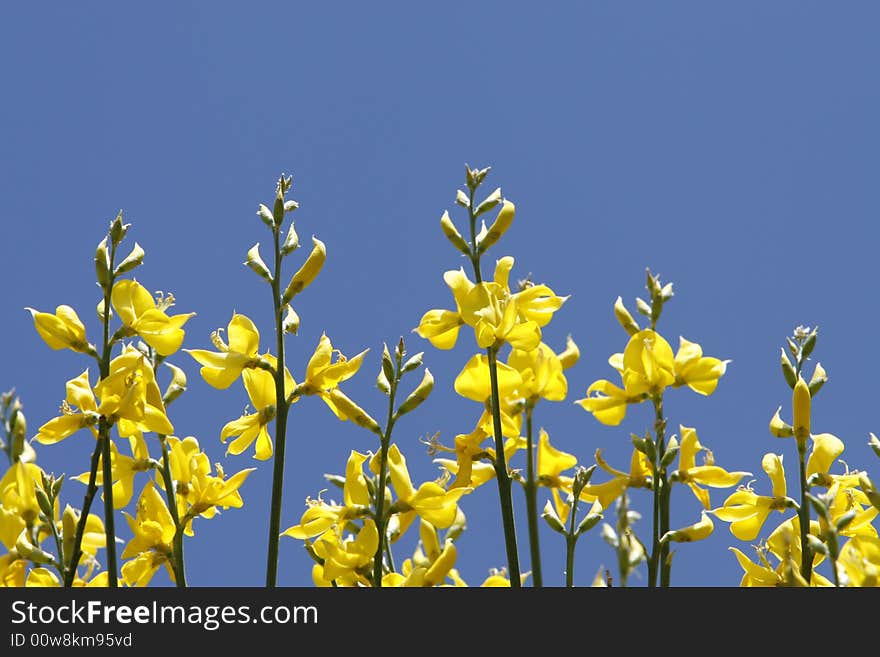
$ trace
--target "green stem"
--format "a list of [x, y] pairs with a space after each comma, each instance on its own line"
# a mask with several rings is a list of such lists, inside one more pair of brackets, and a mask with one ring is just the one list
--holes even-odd
[[110, 424], [103, 416], [99, 422], [99, 436], [98, 441], [102, 448], [103, 478], [104, 520], [107, 556], [107, 568], [110, 588], [118, 588], [117, 573], [117, 564], [115, 538], [115, 518], [113, 498], [113, 489], [112, 468], [110, 444]]
[[273, 228], [275, 266], [272, 282], [272, 289], [277, 347], [277, 362], [275, 374], [276, 402], [275, 433], [275, 449], [268, 543], [266, 588], [276, 587], [282, 503], [287, 414], [289, 406], [285, 392], [285, 370], [284, 341], [281, 281], [281, 269], [280, 226]]
[[169, 511], [176, 528], [175, 539], [179, 531], [181, 535], [179, 547], [175, 541], [172, 566], [175, 576], [175, 583], [178, 588], [185, 588], [187, 585], [185, 571], [185, 563], [183, 550], [182, 529], [176, 499], [176, 492], [171, 474], [170, 463], [170, 457], [167, 444], [166, 436], [159, 434], [158, 436], [162, 451], [162, 464], [161, 473], [168, 503]]
[[[511, 480], [508, 472], [504, 450], [500, 410], [500, 398], [497, 371], [497, 352], [495, 346], [489, 346], [487, 350], [491, 389], [491, 397], [495, 451], [496, 452], [494, 465], [498, 487], [509, 575], [512, 588], [521, 588], [521, 582], [511, 490]], [[470, 189], [469, 218], [471, 241], [470, 259], [473, 266], [476, 285], [482, 281], [479, 251], [476, 242], [476, 217], [474, 213], [475, 187]]]
[[660, 537], [659, 533], [660, 513], [660, 502], [659, 479], [655, 472], [654, 479], [652, 488], [653, 492], [652, 533], [653, 531], [651, 555], [648, 564], [648, 588], [656, 588], [658, 567], [658, 563], [660, 552]]
[[401, 360], [401, 354], [398, 349], [396, 356], [396, 366], [394, 380], [389, 382], [390, 386], [388, 413], [385, 430], [381, 438], [380, 469], [376, 502], [376, 514], [375, 518], [379, 537], [379, 543], [374, 557], [373, 578], [373, 585], [377, 588], [382, 588], [383, 553], [387, 548], [390, 563], [390, 545], [388, 545], [386, 536], [387, 526], [385, 515], [385, 499], [388, 453], [391, 435], [395, 421], [394, 414], [394, 406], [397, 387], [400, 378]]
[[799, 469], [801, 492], [800, 508], [798, 512], [800, 528], [801, 549], [802, 553], [801, 574], [808, 584], [811, 582], [813, 559], [808, 540], [810, 524], [810, 518], [809, 501], [807, 497], [808, 491], [806, 472], [806, 441], [798, 441], [799, 465]]
[[72, 551], [68, 561], [64, 581], [64, 587], [71, 587], [75, 579], [79, 562], [82, 556], [81, 545], [87, 519], [90, 513], [90, 509], [97, 490], [96, 478], [101, 454], [101, 442], [96, 439], [96, 445], [92, 455], [91, 462], [89, 480], [76, 530]]
[[533, 426], [532, 417], [534, 406], [531, 402], [528, 402], [524, 411], [526, 423], [527, 455], [527, 478], [524, 486], [526, 499], [530, 552], [533, 586], [538, 589], [543, 586], [540, 554], [537, 497], [538, 486], [537, 482], [533, 441]]
[[498, 484], [509, 576], [512, 588], [521, 588], [521, 582], [513, 507], [511, 492], [511, 482], [505, 458], [500, 411], [500, 400], [497, 371], [497, 353], [495, 347], [489, 347], [487, 351], [490, 377], [495, 451], [495, 471]]
[[665, 421], [663, 417], [663, 404], [662, 395], [657, 395], [652, 398], [655, 413], [655, 457], [653, 481], [653, 532], [651, 558], [649, 564], [649, 587], [655, 587], [657, 583], [657, 577], [659, 573], [661, 586], [669, 586], [670, 567], [668, 560], [668, 543], [660, 545], [660, 538], [669, 528], [669, 504], [668, 485], [665, 468], [661, 468], [660, 464], [665, 450]]
[[575, 547], [576, 547], [577, 537], [575, 533], [575, 526], [579, 497], [574, 497], [572, 503], [572, 507], [569, 512], [569, 530], [566, 536], [566, 587], [571, 588], [574, 586], [573, 582]]
[[[96, 447], [92, 455], [89, 480], [75, 535], [73, 548], [63, 584], [67, 587], [73, 586], [82, 552], [81, 545], [91, 506], [97, 490], [97, 474], [99, 463], [103, 462], [104, 516], [105, 538], [108, 563], [108, 585], [112, 588], [118, 587], [112, 483], [112, 466], [110, 453], [109, 434], [111, 425], [103, 415], [99, 421], [99, 427]], [[109, 259], [110, 280], [104, 289], [102, 322], [103, 336], [103, 344], [102, 353], [99, 361], [100, 379], [105, 379], [109, 374], [112, 343], [109, 330], [110, 310], [110, 297], [115, 280], [114, 271], [117, 244], [111, 240]]]

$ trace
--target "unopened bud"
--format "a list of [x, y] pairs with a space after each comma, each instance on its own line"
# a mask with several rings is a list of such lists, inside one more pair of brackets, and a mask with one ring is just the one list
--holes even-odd
[[811, 399], [809, 387], [803, 379], [799, 378], [795, 386], [793, 396], [793, 420], [794, 434], [799, 443], [804, 443], [810, 434], [811, 426]]
[[380, 368], [379, 373], [377, 377], [377, 387], [386, 395], [390, 395], [391, 389], [390, 383], [387, 378], [385, 373], [384, 368]]
[[120, 210], [115, 219], [111, 222], [110, 231], [111, 244], [118, 246], [123, 240], [131, 224], [123, 224], [122, 218], [124, 213]]
[[382, 436], [382, 431], [377, 422], [364, 410], [360, 407], [337, 388], [333, 388], [329, 393], [329, 397], [338, 412], [337, 415], [344, 420], [350, 420], [357, 425], [367, 429], [378, 435]]
[[26, 528], [20, 534], [15, 545], [15, 549], [22, 558], [27, 559], [36, 564], [43, 564], [50, 563], [55, 560], [52, 555], [33, 545], [28, 538]]
[[622, 300], [622, 297], [618, 296], [614, 306], [615, 317], [627, 333], [631, 336], [640, 331], [640, 327], [626, 308]]
[[272, 283], [272, 276], [270, 271], [260, 255], [259, 250], [259, 243], [256, 243], [247, 253], [247, 259], [244, 264], [250, 268], [262, 278], [268, 282]]
[[820, 539], [816, 536], [812, 534], [808, 534], [807, 539], [811, 551], [815, 554], [828, 555], [828, 550], [826, 544]]
[[[574, 535], [578, 536], [592, 529], [599, 521], [603, 519], [603, 514], [600, 512], [595, 512], [591, 510], [591, 511], [579, 524]], [[599, 509], [601, 510], [601, 505], [599, 505]]]
[[180, 368], [167, 361], [163, 361], [166, 366], [172, 371], [172, 379], [165, 391], [163, 395], [163, 402], [166, 406], [178, 398], [187, 388], [187, 380], [185, 372]]
[[496, 188], [485, 200], [478, 204], [478, 205], [474, 212], [474, 217], [477, 217], [486, 212], [487, 212], [497, 206], [501, 201], [502, 196], [500, 188]]
[[110, 286], [110, 272], [109, 253], [107, 247], [107, 238], [105, 237], [99, 244], [96, 250], [95, 259], [96, 278], [99, 285], [103, 290]]
[[425, 401], [433, 390], [434, 383], [434, 379], [428, 368], [425, 368], [422, 380], [415, 390], [410, 394], [404, 402], [397, 410], [395, 417], [399, 417], [415, 409]]
[[40, 509], [49, 522], [54, 522], [54, 512], [52, 503], [47, 494], [42, 488], [35, 487], [34, 492]]
[[318, 274], [321, 270], [326, 259], [326, 248], [323, 242], [313, 236], [313, 249], [307, 259], [298, 271], [295, 273], [285, 291], [282, 299], [282, 303], [286, 304], [290, 302], [293, 297], [298, 294], [314, 281]]
[[550, 528], [559, 533], [565, 534], [566, 530], [557, 513], [552, 503], [548, 500], [546, 503], [541, 516]]
[[879, 459], [880, 457], [880, 441], [874, 433], [869, 433], [870, 438], [868, 443], [872, 450]]
[[770, 432], [773, 436], [782, 438], [795, 436], [793, 427], [782, 420], [780, 415], [781, 405], [776, 411], [769, 424]]
[[291, 224], [284, 242], [281, 248], [281, 255], [285, 256], [291, 253], [298, 248], [300, 244], [299, 239], [294, 227], [293, 222]]
[[264, 204], [260, 204], [257, 213], [256, 213], [267, 226], [274, 229], [275, 225], [274, 217], [271, 210]]
[[818, 327], [815, 327], [810, 333], [805, 340], [801, 349], [802, 359], [805, 360], [809, 357], [813, 350], [815, 346], [817, 338], [818, 332]]
[[284, 333], [290, 333], [296, 335], [298, 332], [300, 325], [300, 317], [292, 307], [288, 304], [286, 307], [286, 313], [282, 323], [282, 329]]
[[394, 381], [396, 377], [393, 360], [386, 344], [384, 344], [381, 365], [382, 363], [382, 369], [388, 382]]
[[145, 253], [142, 247], [136, 242], [135, 243], [133, 249], [126, 257], [116, 268], [114, 275], [117, 276], [130, 271], [142, 264], [144, 259]]
[[636, 306], [639, 313], [649, 318], [650, 318], [652, 314], [652, 310], [650, 305], [645, 301], [638, 296], [636, 299]]
[[809, 389], [811, 397], [814, 397], [824, 385], [828, 379], [826, 372], [819, 362], [817, 363], [810, 381], [809, 384]]
[[461, 190], [457, 190], [456, 197], [456, 203], [461, 206], [465, 208], [470, 208], [470, 201], [468, 196]]
[[661, 468], [666, 468], [671, 464], [680, 451], [680, 447], [677, 439], [673, 436], [670, 440], [662, 457], [660, 464]]
[[401, 369], [402, 374], [408, 373], [408, 372], [418, 368], [423, 364], [423, 358], [424, 352], [419, 352], [413, 356], [408, 359], [403, 365]]
[[[478, 249], [479, 253], [484, 253], [502, 237], [507, 231], [511, 225], [515, 215], [515, 205], [511, 202], [505, 200], [501, 209], [495, 220], [491, 225], [483, 238], [478, 241]], [[496, 190], [500, 194], [500, 190]]]
[[466, 255], [470, 254], [470, 247], [463, 237], [456, 228], [449, 215], [445, 210], [440, 221], [442, 231], [452, 245], [462, 253]]
[[781, 347], [781, 366], [784, 377], [789, 386], [793, 389], [797, 381], [796, 373], [793, 365], [783, 349]]
[[457, 506], [455, 518], [452, 524], [447, 530], [445, 536], [447, 540], [453, 541], [457, 539], [466, 528], [466, 517], [460, 506]]

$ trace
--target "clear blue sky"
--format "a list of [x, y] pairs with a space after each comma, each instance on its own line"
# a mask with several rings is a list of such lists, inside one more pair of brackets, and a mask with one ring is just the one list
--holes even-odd
[[[269, 235], [254, 213], [258, 202], [270, 202], [279, 172], [293, 174], [299, 234], [316, 235], [328, 245], [327, 267], [298, 303], [302, 332], [288, 341], [289, 366], [298, 379], [323, 330], [347, 355], [371, 348], [364, 370], [345, 390], [379, 418], [386, 399], [373, 387], [382, 344], [405, 334], [411, 352], [422, 350], [438, 384], [429, 402], [399, 423], [395, 434], [417, 479], [438, 474], [417, 438], [438, 431], [446, 441], [472, 428], [477, 407], [453, 393], [452, 381], [475, 347], [468, 331], [453, 352], [439, 352], [411, 332], [424, 311], [452, 303], [441, 273], [464, 264], [440, 233], [439, 218], [463, 182], [464, 163], [494, 167], [489, 182], [517, 204], [517, 220], [494, 254], [516, 257], [515, 277], [527, 274], [572, 297], [545, 332], [545, 341], [559, 349], [570, 332], [581, 347], [582, 361], [569, 373], [569, 400], [541, 405], [535, 418], [556, 444], [589, 464], [597, 446], [620, 467], [628, 462], [630, 430], [642, 434], [651, 419], [647, 407], [632, 408], [621, 428], [604, 427], [572, 403], [593, 380], [613, 374], [605, 360], [626, 341], [611, 312], [615, 297], [643, 295], [645, 266], [676, 286], [659, 329], [675, 344], [679, 334], [701, 343], [706, 353], [733, 360], [713, 397], [672, 390], [666, 404], [670, 425], [693, 425], [723, 467], [755, 472], [760, 490], [768, 490], [760, 456], [774, 449], [795, 465], [793, 444], [770, 437], [766, 424], [779, 404], [790, 413], [790, 393], [779, 372], [779, 347], [797, 324], [821, 327], [816, 357], [831, 378], [814, 405], [814, 428], [843, 438], [849, 465], [878, 471], [866, 437], [879, 430], [876, 280], [880, 93], [876, 3], [783, 2], [559, 3], [514, 7], [512, 3], [350, 3], [333, 7], [302, 3], [210, 3], [6, 5], [0, 24], [0, 54], [4, 91], [0, 109], [0, 212], [3, 228], [2, 390], [15, 386], [23, 399], [31, 434], [57, 410], [65, 384], [87, 365], [79, 354], [50, 351], [37, 335], [25, 307], [75, 306], [96, 337], [93, 251], [120, 207], [148, 257], [136, 277], [151, 290], [174, 291], [178, 312], [198, 312], [186, 327], [189, 348], [208, 348], [210, 331], [227, 323], [234, 309], [247, 314], [270, 336], [269, 288], [242, 265], [248, 248]], [[196, 522], [196, 537], [186, 544], [192, 585], [263, 585], [271, 467], [263, 462], [242, 489], [246, 508]], [[343, 471], [348, 451], [376, 449], [372, 435], [332, 417], [320, 401], [309, 398], [292, 409], [283, 527], [296, 523], [306, 498], [325, 486], [321, 473]], [[244, 389], [213, 390], [199, 378], [197, 364], [182, 354], [173, 360], [188, 372], [191, 388], [169, 411], [180, 435], [196, 435], [213, 460], [223, 459], [219, 429], [246, 406]], [[473, 584], [505, 561], [494, 483], [463, 500], [470, 527], [459, 543], [461, 574]], [[736, 585], [742, 573], [726, 546], [742, 546], [719, 520], [711, 539], [679, 550], [672, 581], [679, 585]], [[55, 447], [38, 447], [39, 463], [52, 472], [86, 471], [92, 439], [84, 432]], [[580, 543], [575, 578], [582, 585], [615, 559], [595, 530]], [[284, 538], [281, 545], [280, 585], [310, 585], [310, 562], [299, 542]], [[541, 536], [547, 584], [563, 583], [562, 538], [548, 531]], [[675, 489], [673, 526], [698, 520], [697, 504], [688, 491]], [[256, 464], [247, 454], [223, 460], [228, 472]], [[80, 506], [85, 487], [70, 481], [64, 498]], [[521, 560], [528, 567], [524, 516], [520, 516]], [[636, 493], [634, 505], [646, 512], [650, 497]]]

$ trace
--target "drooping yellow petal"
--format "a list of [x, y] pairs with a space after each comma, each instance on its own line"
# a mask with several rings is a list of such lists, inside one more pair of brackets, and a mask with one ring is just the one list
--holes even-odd
[[772, 483], [773, 497], [781, 498], [786, 497], [787, 489], [784, 469], [782, 463], [782, 455], [767, 453], [762, 459], [762, 467], [769, 477]]
[[813, 444], [813, 449], [809, 457], [806, 468], [806, 474], [808, 478], [815, 473], [828, 474], [833, 463], [844, 451], [844, 443], [837, 437], [829, 433], [825, 433], [812, 436]]
[[[491, 384], [488, 357], [479, 353], [471, 358], [457, 377], [454, 384], [454, 388], [459, 395], [478, 402], [484, 402], [491, 398]], [[497, 366], [498, 385], [500, 398], [503, 399], [511, 396], [522, 383], [522, 377], [515, 369], [498, 361]]]
[[563, 452], [553, 447], [550, 443], [549, 436], [545, 430], [541, 428], [539, 436], [539, 442], [537, 456], [537, 466], [539, 482], [554, 487], [559, 485], [558, 476], [564, 471], [577, 465], [577, 459], [574, 455]]
[[415, 331], [418, 335], [429, 340], [434, 347], [444, 350], [452, 349], [456, 344], [462, 320], [458, 313], [449, 310], [435, 309], [425, 313]]

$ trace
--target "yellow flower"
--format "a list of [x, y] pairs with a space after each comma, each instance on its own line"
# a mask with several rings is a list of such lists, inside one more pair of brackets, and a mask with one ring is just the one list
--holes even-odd
[[12, 551], [4, 555], [0, 556], [0, 587], [12, 587], [21, 588], [25, 586], [27, 561], [20, 558], [16, 552]]
[[169, 316], [164, 311], [174, 304], [174, 297], [170, 294], [160, 299], [158, 304], [146, 289], [135, 280], [119, 280], [114, 284], [111, 295], [111, 302], [121, 321], [139, 336], [161, 356], [169, 356], [179, 349], [184, 338], [183, 325], [196, 313], [180, 314]]
[[[208, 456], [201, 451], [197, 439], [191, 436], [182, 440], [171, 435], [168, 440], [171, 477], [175, 483], [178, 514], [181, 519], [188, 518], [186, 533], [192, 536], [191, 521], [197, 515], [207, 518], [214, 517], [218, 507], [223, 509], [243, 507], [243, 502], [239, 489], [254, 468], [244, 469], [227, 479], [221, 464], [216, 464], [217, 475], [213, 474]], [[157, 477], [159, 486], [163, 487], [161, 478]]]
[[137, 502], [136, 518], [124, 513], [134, 537], [126, 545], [121, 556], [122, 559], [132, 559], [123, 565], [121, 570], [123, 582], [129, 586], [146, 586], [160, 566], [165, 565], [172, 579], [174, 575], [170, 563], [173, 541], [176, 530], [172, 517], [164, 501], [151, 480], [145, 486]]
[[391, 481], [398, 498], [395, 506], [401, 513], [413, 512], [439, 529], [448, 528], [454, 521], [456, 517], [458, 501], [464, 494], [471, 492], [470, 487], [458, 487], [447, 490], [436, 482], [425, 482], [416, 489], [411, 481], [405, 458], [395, 443], [388, 450], [388, 464]]
[[66, 438], [84, 428], [89, 428], [96, 437], [98, 432], [95, 428], [100, 418], [89, 381], [89, 373], [87, 369], [79, 376], [67, 382], [66, 387], [66, 398], [62, 405], [62, 415], [51, 420], [42, 425], [34, 439], [42, 444], [54, 444]]
[[[541, 429], [539, 433], [539, 443], [537, 453], [538, 484], [552, 488], [562, 488], [565, 484], [560, 476], [562, 472], [577, 465], [577, 459], [574, 455], [563, 452], [553, 447], [550, 443], [549, 436], [545, 430]], [[569, 485], [572, 478], [567, 478]]]
[[[25, 587], [53, 588], [61, 587], [61, 583], [57, 576], [51, 571], [43, 567], [34, 568], [28, 575]], [[91, 573], [94, 565], [90, 565], [88, 573], [84, 579], [77, 576], [73, 582], [72, 586], [76, 588], [81, 587], [96, 587], [103, 588], [108, 586], [109, 574], [105, 571], [91, 578]]]
[[339, 522], [360, 517], [368, 511], [371, 501], [370, 495], [362, 465], [368, 460], [368, 455], [352, 450], [346, 464], [345, 481], [343, 487], [343, 505], [339, 505], [334, 502], [327, 502], [320, 498], [316, 500], [306, 499], [307, 508], [301, 518], [300, 523], [285, 530], [282, 534], [294, 538], [303, 540], [315, 537], [336, 526]]
[[845, 581], [847, 585], [861, 587], [875, 587], [880, 586], [880, 539], [873, 537], [854, 537], [848, 541], [841, 550], [838, 562], [845, 575]]
[[[147, 472], [155, 466], [148, 456], [139, 458], [134, 458], [120, 453], [116, 444], [112, 440], [110, 445], [111, 455], [112, 489], [114, 508], [119, 509], [126, 507], [132, 499], [135, 475], [139, 472]], [[86, 472], [72, 479], [88, 485], [90, 472]], [[99, 466], [96, 475], [96, 482], [97, 486], [103, 486], [103, 468]]]
[[128, 437], [143, 431], [159, 433], [165, 435], [173, 433], [174, 429], [166, 415], [161, 392], [156, 382], [154, 371], [144, 355], [130, 345], [125, 347], [122, 354], [111, 361], [109, 375], [99, 381], [95, 388], [95, 392], [101, 402], [97, 412], [116, 423], [120, 437]]
[[241, 374], [244, 369], [256, 367], [261, 362], [258, 356], [259, 344], [259, 333], [255, 325], [246, 315], [234, 314], [227, 327], [228, 345], [220, 338], [220, 328], [212, 334], [212, 340], [219, 352], [203, 350], [183, 350], [203, 366], [199, 372], [209, 385], [219, 389], [228, 388]]
[[586, 398], [574, 402], [594, 415], [599, 422], [608, 425], [618, 425], [625, 417], [627, 405], [641, 402], [650, 397], [660, 395], [668, 386], [677, 387], [686, 385], [700, 394], [709, 395], [715, 390], [719, 379], [725, 372], [728, 361], [703, 356], [701, 346], [680, 337], [680, 348], [674, 356], [669, 344], [661, 335], [650, 329], [644, 329], [632, 334], [622, 355], [614, 354], [608, 361], [621, 375], [623, 388], [603, 379], [595, 382], [588, 388]]
[[[339, 384], [355, 375], [361, 366], [368, 349], [348, 360], [339, 350], [334, 350], [331, 342], [327, 335], [323, 334], [307, 366], [305, 380], [293, 390], [293, 400], [302, 395], [315, 395], [323, 400], [339, 419], [346, 420], [358, 416], [355, 409], [359, 410], [366, 415], [356, 404], [343, 395], [334, 397], [331, 393]], [[335, 352], [337, 361], [332, 361]]]
[[629, 488], [652, 488], [652, 468], [646, 456], [637, 449], [633, 450], [629, 474], [610, 467], [601, 455], [601, 450], [597, 449], [595, 453], [596, 462], [601, 468], [613, 476], [612, 480], [599, 484], [587, 484], [582, 491], [588, 496], [594, 496], [600, 503], [603, 509], [608, 509], [613, 502]]
[[10, 551], [14, 549], [18, 537], [25, 528], [38, 522], [40, 511], [36, 496], [36, 489], [42, 479], [43, 472], [40, 467], [32, 463], [24, 463], [19, 461], [12, 465], [0, 480], [0, 542]]
[[350, 585], [354, 582], [368, 580], [357, 571], [370, 567], [375, 556], [379, 541], [378, 531], [373, 519], [367, 518], [354, 539], [344, 541], [338, 529], [330, 529], [321, 534], [312, 546], [314, 551], [324, 562], [320, 570], [320, 579], [329, 582], [340, 580]]
[[563, 373], [564, 368], [573, 364], [577, 360], [576, 356], [564, 362], [561, 357], [567, 354], [579, 354], [577, 347], [569, 336], [566, 350], [558, 355], [542, 342], [532, 351], [513, 350], [508, 359], [508, 365], [520, 373], [522, 383], [518, 391], [518, 395], [534, 403], [541, 397], [550, 401], [563, 401], [567, 394], [567, 381]]
[[74, 309], [66, 305], [61, 305], [56, 308], [55, 314], [40, 312], [32, 308], [26, 308], [32, 315], [36, 330], [51, 349], [56, 350], [67, 348], [79, 353], [94, 353], [94, 348], [87, 342], [85, 328]]
[[730, 528], [732, 534], [741, 540], [750, 541], [757, 537], [770, 512], [774, 510], [784, 513], [786, 509], [795, 507], [795, 502], [786, 496], [787, 489], [782, 461], [782, 456], [770, 453], [765, 455], [762, 460], [762, 467], [772, 482], [772, 496], [759, 496], [750, 489], [741, 487], [726, 499], [722, 507], [712, 511], [718, 518], [731, 523]]
[[[840, 477], [829, 474], [834, 461], [844, 452], [844, 445], [842, 441], [832, 434], [824, 433], [811, 436], [813, 443], [813, 447], [806, 466], [806, 475], [808, 480], [812, 478], [816, 484], [825, 487], [830, 487]], [[857, 484], [857, 478], [852, 484]]]
[[722, 468], [710, 462], [700, 466], [696, 466], [696, 454], [705, 448], [699, 442], [695, 428], [680, 426], [681, 437], [682, 437], [679, 454], [679, 469], [670, 473], [670, 480], [687, 484], [706, 510], [710, 508], [710, 498], [708, 490], [700, 487], [701, 485], [718, 488], [727, 488], [735, 485], [744, 477], [752, 475], [747, 472], [728, 472]]
[[462, 304], [470, 291], [473, 287], [473, 283], [468, 279], [463, 269], [447, 271], [444, 275], [444, 280], [452, 291], [456, 304], [456, 310], [431, 310], [425, 313], [415, 331], [420, 336], [429, 340], [433, 346], [439, 349], [452, 349], [457, 341], [460, 327], [464, 322], [461, 315]]
[[[487, 355], [478, 354], [471, 358], [456, 378], [454, 384], [455, 391], [463, 397], [483, 403], [491, 398], [491, 387], [490, 372]], [[522, 378], [517, 370], [509, 366], [499, 362], [497, 368], [499, 398], [505, 400], [515, 396], [517, 390], [522, 384]]]
[[712, 357], [703, 357], [701, 345], [689, 341], [680, 336], [680, 345], [674, 359], [674, 387], [686, 385], [699, 394], [706, 395], [712, 394], [717, 386], [720, 377], [724, 375], [729, 360], [722, 360]]
[[452, 291], [456, 302], [456, 311], [442, 310], [430, 310], [424, 315], [415, 331], [422, 337], [429, 339], [434, 346], [441, 349], [451, 349], [456, 343], [460, 326], [466, 324], [474, 328], [477, 343], [482, 348], [492, 347], [497, 348], [507, 342], [515, 348], [530, 351], [540, 343], [542, 326], [546, 325], [568, 297], [558, 297], [547, 285], [532, 285], [512, 295], [508, 285], [509, 274], [515, 260], [508, 256], [497, 261], [493, 281], [474, 284], [467, 277], [463, 270], [445, 272], [444, 279]]
[[272, 441], [267, 428], [268, 423], [275, 418], [277, 410], [275, 380], [271, 373], [261, 369], [247, 369], [241, 373], [248, 396], [257, 412], [243, 415], [239, 418], [228, 422], [221, 430], [221, 441], [225, 444], [230, 437], [237, 436], [227, 447], [227, 454], [240, 454], [248, 448], [256, 441], [256, 445], [254, 458], [261, 460], [268, 460], [273, 454]]

